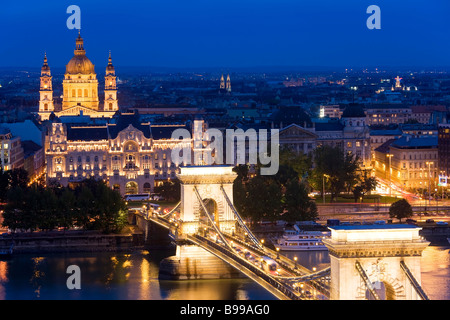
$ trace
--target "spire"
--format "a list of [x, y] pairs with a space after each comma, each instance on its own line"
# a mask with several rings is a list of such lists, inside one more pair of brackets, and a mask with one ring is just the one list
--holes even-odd
[[227, 92], [231, 92], [231, 83], [229, 73], [227, 76], [226, 86], [226, 90]]
[[84, 55], [85, 53], [84, 46], [84, 42], [82, 37], [81, 36], [81, 30], [79, 30], [78, 36], [76, 40], [76, 44], [75, 55]]
[[220, 89], [225, 89], [225, 83], [223, 74], [222, 74], [220, 82]]
[[46, 53], [45, 51], [44, 57], [44, 61], [43, 65], [41, 69], [41, 73], [49, 72], [50, 70], [49, 65], [48, 67], [48, 62]]
[[112, 63], [111, 50], [109, 51], [108, 64], [106, 68], [106, 73], [107, 75], [112, 73], [113, 75], [115, 72], [115, 71], [114, 67]]

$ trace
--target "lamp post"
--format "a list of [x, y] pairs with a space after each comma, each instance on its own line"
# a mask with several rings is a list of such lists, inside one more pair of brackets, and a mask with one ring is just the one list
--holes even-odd
[[428, 203], [430, 207], [431, 203], [431, 193], [430, 189], [431, 187], [431, 183], [430, 179], [431, 177], [431, 173], [430, 168], [433, 163], [434, 162], [426, 162], [426, 165], [428, 165]]
[[297, 257], [296, 256], [294, 257], [295, 265], [294, 269], [297, 269]]
[[391, 158], [395, 155], [391, 154], [386, 154], [386, 155], [389, 159], [389, 197], [391, 197], [391, 188], [392, 190], [391, 185]]
[[278, 247], [276, 247], [277, 255], [277, 259], [279, 259], [279, 254], [280, 248]]
[[326, 174], [323, 174], [323, 191], [322, 189], [323, 193], [323, 203], [325, 203], [325, 177], [328, 179], [330, 176]]

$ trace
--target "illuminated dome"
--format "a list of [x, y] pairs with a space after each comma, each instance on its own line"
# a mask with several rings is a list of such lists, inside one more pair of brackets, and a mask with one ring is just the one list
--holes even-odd
[[83, 47], [83, 40], [80, 34], [76, 40], [76, 48], [74, 52], [74, 56], [69, 62], [66, 66], [66, 74], [95, 74], [94, 64], [86, 57], [85, 51]]

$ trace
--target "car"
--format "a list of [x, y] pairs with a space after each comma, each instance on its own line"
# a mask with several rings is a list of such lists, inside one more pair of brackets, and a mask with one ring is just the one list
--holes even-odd
[[428, 219], [427, 218], [426, 223], [433, 223], [436, 222], [432, 219]]
[[374, 224], [379, 225], [385, 225], [386, 223], [386, 221], [382, 220], [378, 220], [374, 222]]
[[417, 221], [413, 219], [406, 219], [406, 223], [409, 224], [415, 224]]
[[446, 226], [449, 224], [446, 222], [442, 221], [438, 221], [437, 220], [436, 225]]

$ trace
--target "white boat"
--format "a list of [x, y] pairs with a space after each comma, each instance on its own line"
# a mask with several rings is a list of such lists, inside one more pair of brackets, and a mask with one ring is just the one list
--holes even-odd
[[296, 225], [294, 225], [294, 230], [285, 230], [284, 234], [279, 238], [277, 240], [275, 247], [279, 248], [280, 251], [284, 251], [321, 250], [327, 250], [327, 247], [323, 244], [322, 239], [331, 237], [331, 231], [310, 231], [302, 230]]

